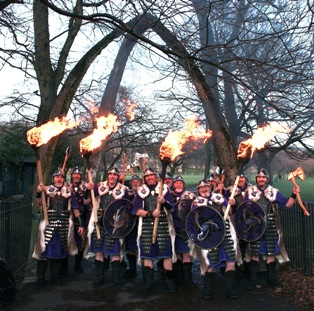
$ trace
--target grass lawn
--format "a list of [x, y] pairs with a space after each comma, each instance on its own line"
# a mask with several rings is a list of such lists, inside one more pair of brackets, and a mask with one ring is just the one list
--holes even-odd
[[[299, 180], [297, 180], [297, 184], [300, 186], [301, 190], [301, 197], [303, 201], [314, 201], [314, 178], [312, 177], [313, 178], [308, 178], [303, 181]], [[293, 186], [292, 182], [287, 180], [281, 180], [283, 181], [274, 182], [273, 185], [274, 187], [279, 189], [279, 190], [284, 196], [289, 197], [291, 194]], [[194, 187], [196, 191], [196, 186], [199, 181], [205, 176], [201, 175], [183, 175], [186, 185], [187, 188]]]
[[[301, 187], [301, 191], [300, 195], [303, 201], [314, 201], [314, 192], [313, 194], [314, 186], [314, 178], [312, 177], [313, 178], [308, 178], [303, 181], [299, 180], [296, 180], [297, 184]], [[282, 194], [286, 196], [287, 197], [291, 195], [291, 190], [292, 192], [293, 185], [291, 181], [283, 180], [285, 181], [282, 181], [274, 182], [274, 187], [278, 188]]]

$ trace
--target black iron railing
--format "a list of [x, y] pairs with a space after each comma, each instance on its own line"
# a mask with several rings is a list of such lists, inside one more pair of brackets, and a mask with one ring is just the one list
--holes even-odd
[[314, 202], [306, 202], [306, 203], [310, 216], [305, 216], [297, 203], [293, 208], [287, 209], [280, 209], [280, 216], [284, 237], [284, 241], [291, 263], [292, 267], [303, 274], [313, 276], [314, 274]]
[[32, 214], [32, 201], [29, 199], [22, 199], [24, 200], [8, 201], [0, 201], [0, 256], [6, 260], [11, 270], [19, 279], [23, 277], [24, 271], [28, 260], [31, 238]]

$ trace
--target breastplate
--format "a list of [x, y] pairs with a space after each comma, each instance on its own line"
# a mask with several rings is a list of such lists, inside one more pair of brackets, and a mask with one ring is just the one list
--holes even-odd
[[113, 196], [110, 194], [108, 193], [100, 197], [100, 210], [101, 208], [104, 212], [106, 210], [111, 203], [115, 200]]
[[262, 208], [267, 215], [268, 211], [269, 202], [265, 196], [264, 193], [262, 193], [259, 200], [256, 202], [261, 205]]
[[155, 210], [157, 206], [157, 196], [158, 198], [157, 194], [153, 194], [153, 196], [151, 192], [151, 194], [145, 198], [144, 199], [144, 210], [147, 211], [151, 212]]
[[61, 195], [56, 195], [49, 198], [50, 201], [49, 208], [51, 210], [59, 211], [66, 210], [67, 210], [68, 206], [68, 201], [69, 199], [64, 197]]

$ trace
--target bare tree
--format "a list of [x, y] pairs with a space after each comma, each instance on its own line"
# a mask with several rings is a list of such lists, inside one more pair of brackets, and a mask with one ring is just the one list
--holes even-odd
[[[284, 0], [276, 1], [207, 1], [203, 0], [179, 1], [165, 1], [92, 2], [87, 6], [81, 1], [77, 1], [71, 10], [63, 1], [48, 2], [50, 1], [34, 1], [35, 43], [35, 55], [34, 64], [40, 88], [41, 103], [37, 123], [42, 122], [54, 116], [67, 113], [78, 87], [92, 62], [113, 41], [126, 34], [125, 41], [120, 45], [126, 50], [118, 53], [103, 99], [102, 113], [112, 112], [126, 62], [130, 60], [142, 64], [147, 63], [131, 54], [134, 48], [146, 49], [150, 54], [162, 58], [162, 65], [154, 63], [155, 68], [160, 69], [161, 75], [173, 78], [174, 84], [185, 79], [191, 94], [184, 99], [177, 94], [171, 94], [171, 100], [177, 101], [179, 107], [186, 106], [191, 111], [204, 112], [208, 125], [214, 132], [212, 144], [218, 164], [225, 167], [230, 173], [228, 178], [233, 179], [237, 169], [236, 147], [240, 140], [249, 137], [258, 126], [266, 122], [281, 121], [292, 127], [290, 138], [275, 141], [270, 144], [269, 154], [264, 153], [262, 159], [266, 164], [280, 150], [292, 145], [308, 150], [307, 157], [313, 149], [306, 141], [311, 137], [313, 129], [312, 53], [311, 12], [307, 6], [299, 3]], [[59, 57], [56, 61], [50, 59], [50, 44], [48, 22], [48, 7], [62, 16], [68, 18], [69, 26], [64, 32], [66, 38]], [[95, 41], [73, 68], [66, 69], [74, 40], [80, 32], [83, 25], [85, 29], [90, 22], [94, 30]], [[98, 32], [102, 33], [104, 38], [97, 41]], [[55, 144], [50, 144], [51, 148], [47, 154], [52, 154]], [[194, 107], [197, 98], [201, 102]]]

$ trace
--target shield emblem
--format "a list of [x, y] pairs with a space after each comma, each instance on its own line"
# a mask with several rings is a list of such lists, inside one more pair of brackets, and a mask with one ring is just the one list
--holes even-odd
[[224, 238], [226, 230], [224, 221], [222, 217], [218, 211], [214, 208], [204, 205], [202, 206], [198, 206], [192, 209], [188, 215], [186, 219], [186, 231], [188, 236], [194, 244], [198, 247], [202, 249], [210, 249], [215, 248], [220, 245]]
[[253, 242], [259, 239], [264, 234], [266, 227], [267, 222], [266, 221], [266, 215], [264, 210], [259, 204], [255, 202], [245, 201], [239, 205], [236, 211], [234, 220], [235, 222], [235, 229], [238, 237], [242, 240], [249, 242]]
[[126, 199], [119, 199], [114, 201], [109, 205], [104, 213], [103, 218], [103, 226], [106, 232], [111, 236], [115, 238], [121, 238], [129, 234], [132, 230], [135, 225], [136, 221], [136, 215], [132, 215], [133, 206], [132, 202]]
[[193, 200], [191, 199], [182, 199], [175, 203], [174, 208], [174, 215], [177, 217], [173, 217], [174, 224], [176, 233], [178, 236], [184, 239], [188, 239], [189, 238], [186, 231], [186, 219], [191, 209], [192, 204]]

